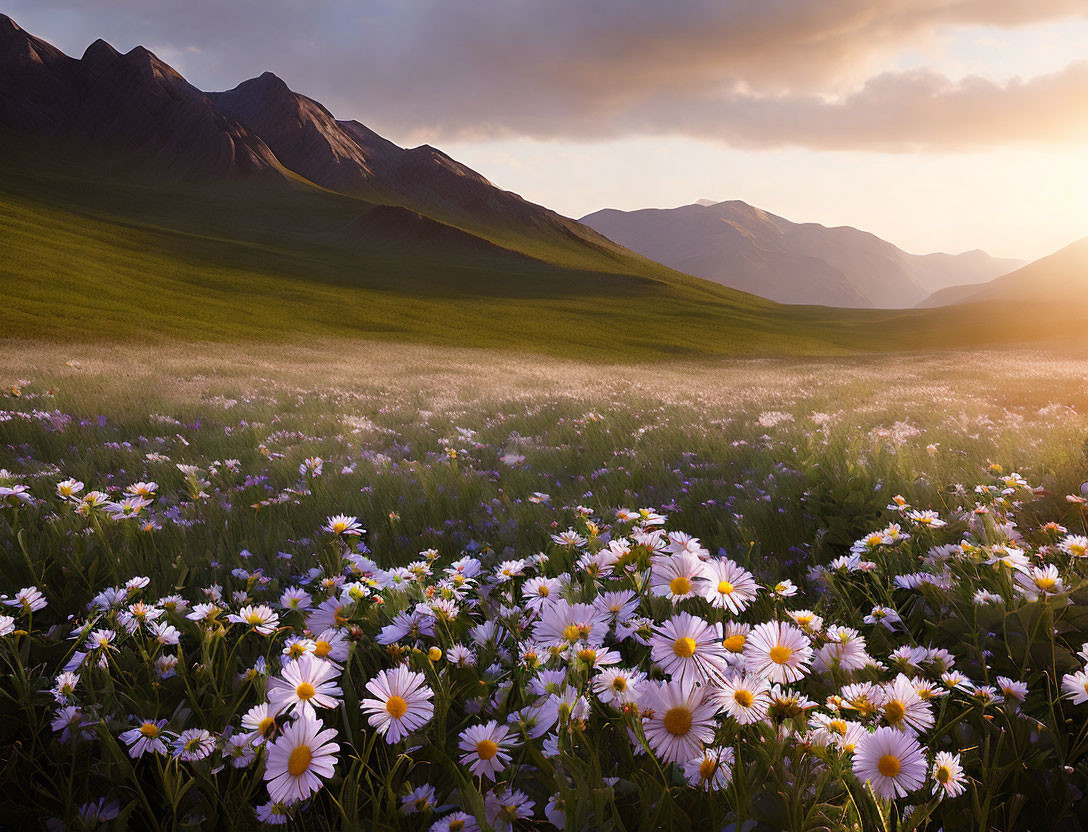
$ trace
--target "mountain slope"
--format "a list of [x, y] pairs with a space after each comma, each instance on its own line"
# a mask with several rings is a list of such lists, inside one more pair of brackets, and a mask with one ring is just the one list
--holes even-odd
[[920, 304], [920, 309], [970, 302], [993, 301], [1008, 301], [1037, 304], [1056, 304], [1067, 303], [1088, 296], [1088, 238], [1085, 238], [1013, 272], [980, 285], [953, 286], [936, 292]]
[[797, 224], [736, 200], [712, 204], [704, 201], [673, 209], [647, 209], [629, 212], [608, 209], [585, 216], [580, 220], [615, 241], [667, 266], [783, 303], [860, 307], [905, 308], [916, 304], [939, 286], [990, 279], [1020, 265], [1019, 261], [1000, 261], [976, 251], [958, 255], [910, 255], [872, 234], [848, 227], [829, 228], [815, 223]]
[[283, 180], [304, 179], [326, 189], [356, 195], [376, 203], [399, 205], [484, 238], [493, 243], [544, 259], [560, 254], [568, 262], [592, 269], [601, 256], [612, 257], [622, 271], [632, 255], [591, 229], [492, 185], [487, 179], [430, 146], [402, 149], [355, 121], [338, 121], [321, 103], [297, 93], [272, 73], [265, 73], [226, 92], [205, 93], [190, 85], [181, 75], [141, 46], [123, 55], [99, 39], [77, 61], [21, 29], [11, 19], [0, 14], [0, 130], [34, 139], [43, 139], [97, 153], [152, 162], [169, 174], [189, 180], [212, 181], [258, 175]]

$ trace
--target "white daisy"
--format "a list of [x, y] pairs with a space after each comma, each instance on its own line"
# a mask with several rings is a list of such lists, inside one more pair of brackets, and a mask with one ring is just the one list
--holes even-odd
[[734, 614], [741, 614], [758, 595], [758, 585], [752, 575], [729, 558], [722, 558], [705, 562], [706, 571], [701, 583], [703, 597], [715, 607], [727, 610]]
[[429, 722], [433, 716], [432, 691], [426, 684], [423, 674], [410, 671], [406, 666], [401, 665], [389, 670], [382, 670], [365, 686], [376, 698], [362, 700], [361, 709], [370, 714], [369, 723], [390, 744], [398, 742], [410, 733], [417, 730]]
[[305, 712], [300, 717], [285, 727], [282, 735], [274, 742], [269, 745], [264, 775], [270, 797], [273, 801], [287, 805], [303, 800], [322, 788], [322, 780], [332, 777], [339, 747], [333, 740], [338, 736], [335, 729], [323, 730], [323, 724]]
[[925, 781], [928, 766], [920, 745], [912, 735], [887, 727], [881, 727], [862, 739], [854, 753], [853, 772], [861, 782], [869, 782], [876, 793], [887, 799], [902, 797], [921, 788]]
[[795, 627], [778, 620], [757, 625], [750, 633], [744, 646], [746, 669], [763, 676], [773, 682], [781, 684], [796, 682], [807, 674], [813, 655], [809, 638]]
[[278, 712], [283, 711], [315, 717], [315, 708], [331, 708], [339, 705], [338, 698], [343, 693], [335, 681], [338, 671], [330, 662], [318, 658], [311, 653], [306, 653], [300, 658], [285, 665], [280, 679], [272, 678], [268, 684], [268, 699]]
[[960, 760], [960, 755], [942, 751], [936, 753], [932, 770], [933, 785], [932, 790], [933, 794], [939, 794], [943, 797], [955, 797], [963, 793], [966, 788], [965, 782], [966, 778]]
[[706, 564], [693, 554], [685, 551], [672, 556], [655, 558], [651, 568], [650, 589], [654, 595], [666, 597], [674, 603], [700, 595], [703, 584], [702, 580], [707, 573]]
[[726, 650], [722, 644], [721, 624], [711, 624], [686, 612], [681, 612], [655, 629], [651, 642], [651, 658], [676, 682], [703, 682], [710, 678], [724, 673], [728, 666]]
[[712, 691], [712, 696], [722, 709], [742, 725], [748, 725], [762, 720], [767, 714], [770, 703], [770, 683], [763, 677], [752, 674], [740, 674], [727, 679]]
[[732, 766], [736, 755], [732, 748], [722, 747], [706, 748], [702, 754], [684, 764], [683, 769], [685, 778], [691, 786], [704, 791], [715, 791], [727, 787], [732, 779]]
[[461, 764], [468, 765], [473, 775], [492, 780], [508, 765], [511, 759], [509, 752], [517, 744], [512, 736], [509, 728], [492, 720], [485, 724], [469, 727], [462, 733], [458, 746], [464, 753], [460, 759]]
[[691, 684], [676, 682], [660, 682], [648, 687], [643, 698], [644, 716], [643, 729], [648, 744], [662, 761], [682, 763], [692, 759], [700, 754], [704, 746], [714, 738], [716, 706], [706, 698], [705, 689]]

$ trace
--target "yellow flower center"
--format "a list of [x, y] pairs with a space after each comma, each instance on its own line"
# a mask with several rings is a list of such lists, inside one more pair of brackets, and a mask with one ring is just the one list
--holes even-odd
[[626, 679], [622, 677], [615, 677], [612, 682], [611, 686], [613, 690], [621, 692], [626, 690], [628, 686]]
[[301, 682], [296, 688], [296, 695], [300, 700], [307, 701], [314, 697], [316, 695], [316, 691], [313, 685], [308, 682]]
[[704, 758], [699, 768], [699, 775], [702, 780], [709, 780], [715, 773], [718, 767], [718, 763], [715, 759], [709, 758]]
[[782, 665], [786, 664], [793, 654], [793, 650], [787, 646], [781, 645], [776, 645], [770, 649], [769, 654], [771, 661], [777, 664]]
[[948, 766], [940, 766], [935, 773], [935, 779], [942, 784], [948, 783], [951, 778], [951, 772]]
[[827, 728], [831, 732], [841, 736], [845, 736], [848, 727], [846, 722], [842, 720], [833, 720], [828, 723]]
[[327, 641], [317, 641], [315, 643], [314, 654], [319, 657], [324, 658], [331, 652], [331, 644]]
[[267, 737], [271, 734], [275, 726], [275, 719], [271, 717], [266, 717], [260, 721], [258, 725], [258, 731], [262, 736]]
[[734, 692], [734, 699], [736, 703], [745, 708], [751, 707], [754, 701], [754, 695], [749, 691], [745, 689], [739, 689]]
[[685, 595], [691, 592], [692, 586], [691, 580], [685, 576], [677, 576], [670, 581], [669, 586], [671, 593], [678, 596]]
[[563, 639], [569, 642], [574, 642], [578, 640], [580, 636], [580, 628], [575, 624], [569, 624], [564, 629], [562, 633]]
[[310, 765], [312, 758], [312, 751], [307, 745], [300, 745], [291, 751], [289, 756], [287, 765], [288, 773], [294, 777], [299, 777], [307, 771]]
[[538, 595], [542, 597], [549, 597], [550, 593], [549, 587], [545, 585], [541, 585], [538, 589]]
[[465, 825], [465, 820], [457, 819], [450, 822], [448, 828], [452, 832], [461, 832]]
[[693, 656], [696, 650], [697, 645], [695, 640], [690, 637], [682, 637], [676, 639], [673, 646], [674, 654], [679, 657], [684, 658], [689, 658]]
[[489, 760], [495, 757], [499, 750], [497, 743], [489, 739], [479, 740], [476, 746], [476, 750], [478, 757], [482, 760]]
[[442, 650], [436, 646], [432, 646], [428, 651], [428, 655], [429, 659], [433, 662], [439, 661], [442, 657]]
[[885, 704], [884, 709], [884, 713], [885, 717], [890, 724], [895, 725], [902, 721], [907, 711], [901, 701], [893, 700]]
[[386, 703], [386, 710], [394, 719], [400, 719], [406, 714], [408, 707], [406, 700], [400, 696], [394, 695], [389, 698]]
[[151, 738], [157, 737], [159, 733], [159, 727], [153, 723], [145, 723], [139, 728], [140, 732], [144, 737]]
[[732, 653], [738, 653], [742, 652], [747, 638], [742, 634], [738, 634], [726, 638], [722, 645]]
[[725, 580], [723, 580], [718, 583], [717, 590], [720, 594], [727, 595], [733, 594], [734, 589], [733, 584]]
[[596, 662], [596, 651], [591, 648], [586, 648], [579, 652], [578, 657], [584, 661], [591, 663]]
[[879, 773], [885, 777], [896, 777], [899, 773], [901, 769], [901, 765], [899, 760], [896, 756], [889, 754], [884, 754], [878, 761], [877, 766]]
[[1046, 590], [1050, 590], [1054, 588], [1056, 581], [1052, 578], [1044, 576], [1035, 578], [1036, 585], [1041, 589]]
[[690, 731], [692, 719], [692, 713], [688, 708], [681, 706], [670, 708], [666, 713], [663, 722], [666, 729], [669, 733], [675, 736], [684, 736]]

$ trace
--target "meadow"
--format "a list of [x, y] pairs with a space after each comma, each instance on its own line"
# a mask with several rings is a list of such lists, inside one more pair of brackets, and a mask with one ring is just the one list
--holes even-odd
[[283, 824], [300, 829], [472, 830], [1081, 829], [1088, 810], [1088, 512], [1088, 360], [1083, 355], [1006, 350], [858, 357], [587, 363], [494, 351], [312, 339], [305, 344], [141, 343], [87, 345], [7, 342], [0, 356], [0, 816], [11, 829], [244, 829]]

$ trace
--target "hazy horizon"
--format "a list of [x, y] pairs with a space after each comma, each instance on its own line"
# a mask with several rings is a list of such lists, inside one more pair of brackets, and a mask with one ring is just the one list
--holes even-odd
[[125, 0], [15, 1], [0, 7], [26, 30], [77, 56], [99, 36], [123, 50], [142, 43], [204, 90], [226, 89], [270, 69], [296, 90], [325, 103], [338, 118], [356, 118], [399, 144], [434, 144], [503, 187], [575, 218], [603, 208], [668, 208], [704, 199], [744, 201], [794, 221], [856, 226], [914, 253], [982, 249], [995, 256], [1036, 260], [1088, 235], [1088, 161], [1084, 157], [1088, 121], [1078, 104], [1088, 92], [1088, 9], [1073, 0], [977, 3], [962, 0], [896, 0], [874, 9], [846, 0], [823, 4], [815, 16], [798, 0], [763, 6], [697, 3], [669, 9], [646, 3], [601, 6], [473, 3], [461, 6], [312, 3], [303, 14], [286, 2], [223, 5], [199, 1], [184, 8]]

